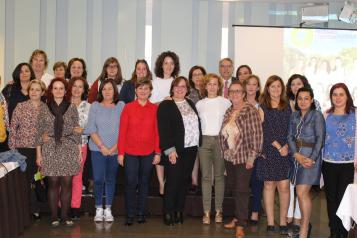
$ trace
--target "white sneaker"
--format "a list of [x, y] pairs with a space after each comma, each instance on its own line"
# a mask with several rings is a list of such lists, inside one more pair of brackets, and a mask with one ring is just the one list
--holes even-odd
[[107, 222], [112, 222], [114, 221], [114, 217], [113, 216], [110, 208], [106, 208], [104, 211], [104, 220]]
[[99, 222], [103, 221], [104, 217], [104, 212], [103, 208], [98, 208], [97, 207], [96, 212], [94, 219], [95, 222]]

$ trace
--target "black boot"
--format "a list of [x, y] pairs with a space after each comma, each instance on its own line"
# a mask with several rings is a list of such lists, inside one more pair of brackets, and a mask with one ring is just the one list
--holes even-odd
[[164, 224], [168, 226], [172, 226], [174, 225], [173, 214], [169, 213], [165, 213], [164, 216]]
[[126, 217], [125, 225], [128, 226], [132, 226], [133, 224], [133, 219], [134, 221], [133, 217], [128, 217], [130, 216]]
[[183, 212], [175, 212], [174, 221], [174, 222], [179, 224], [183, 224]]

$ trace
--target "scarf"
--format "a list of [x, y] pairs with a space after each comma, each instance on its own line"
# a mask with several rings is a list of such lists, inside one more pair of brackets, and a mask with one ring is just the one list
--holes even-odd
[[55, 116], [54, 125], [54, 132], [55, 142], [56, 144], [60, 144], [60, 140], [62, 136], [63, 126], [64, 123], [63, 116], [67, 110], [69, 108], [70, 104], [69, 102], [63, 100], [58, 106], [54, 100], [50, 102], [50, 103], [48, 106], [51, 113]]

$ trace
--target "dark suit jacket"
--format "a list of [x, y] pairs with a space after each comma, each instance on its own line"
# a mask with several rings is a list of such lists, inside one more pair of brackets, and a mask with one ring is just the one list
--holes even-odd
[[124, 101], [126, 104], [135, 100], [135, 85], [132, 80], [131, 80], [124, 82], [124, 83], [119, 95], [119, 99], [120, 101]]
[[[164, 154], [166, 150], [175, 148], [177, 152], [178, 151], [183, 151], [184, 147], [185, 130], [182, 116], [176, 104], [173, 100], [165, 100], [161, 102], [158, 108], [158, 125], [160, 140], [160, 148]], [[199, 145], [201, 145], [202, 136], [200, 120], [198, 116], [198, 113], [194, 104], [190, 99], [186, 99], [189, 104], [197, 115], [199, 122]]]

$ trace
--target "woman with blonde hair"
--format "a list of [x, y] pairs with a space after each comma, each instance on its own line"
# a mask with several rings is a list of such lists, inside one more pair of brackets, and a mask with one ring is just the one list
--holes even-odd
[[26, 163], [27, 163], [26, 175], [30, 193], [29, 195], [30, 199], [30, 207], [32, 215], [37, 220], [40, 216], [36, 196], [34, 190], [34, 175], [38, 169], [36, 165], [36, 157], [35, 138], [37, 134], [37, 122], [40, 111], [40, 107], [44, 104], [41, 100], [41, 98], [44, 94], [46, 90], [46, 86], [43, 81], [37, 80], [32, 80], [28, 86], [28, 90], [29, 100], [17, 104], [12, 117], [10, 126], [9, 143], [10, 149], [16, 149], [23, 155], [27, 157]]
[[225, 178], [224, 177], [225, 165], [220, 153], [219, 140], [219, 133], [225, 112], [229, 108], [231, 104], [229, 100], [221, 96], [223, 87], [223, 81], [217, 74], [209, 74], [204, 77], [204, 90], [205, 98], [197, 102], [196, 107], [202, 124], [202, 146], [198, 149], [202, 180], [202, 195], [204, 215], [202, 220], [203, 224], [210, 224], [211, 203], [212, 197], [212, 167], [214, 172], [215, 202], [215, 223], [221, 223], [223, 218], [222, 211], [223, 211], [222, 207], [224, 195]]

